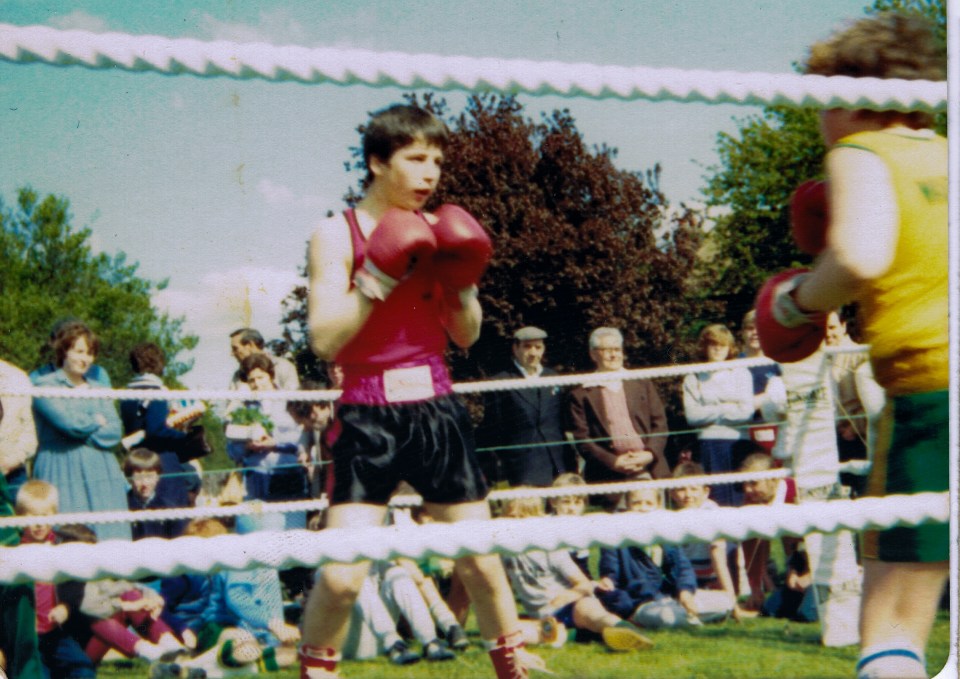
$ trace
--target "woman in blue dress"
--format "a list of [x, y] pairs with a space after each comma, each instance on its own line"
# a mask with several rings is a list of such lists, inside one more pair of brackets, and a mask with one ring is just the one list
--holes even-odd
[[[109, 399], [90, 398], [40, 397], [34, 399], [34, 411], [38, 437], [38, 451], [34, 463], [33, 476], [56, 486], [59, 492], [60, 513], [94, 511], [127, 510], [126, 491], [127, 485], [114, 452], [122, 437], [122, 426], [113, 401]], [[39, 387], [62, 387], [74, 389], [104, 388], [102, 384], [89, 381], [86, 376], [99, 351], [99, 340], [85, 325], [78, 324], [63, 332], [54, 342], [56, 371], [35, 377], [34, 384]], [[94, 525], [98, 541], [113, 539], [132, 539], [128, 522]]]

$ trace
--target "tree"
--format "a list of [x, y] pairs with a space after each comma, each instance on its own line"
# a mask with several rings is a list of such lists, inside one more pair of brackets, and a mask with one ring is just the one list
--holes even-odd
[[18, 191], [16, 207], [9, 207], [0, 200], [0, 356], [28, 371], [52, 358], [45, 347], [51, 327], [59, 319], [75, 317], [85, 321], [101, 339], [101, 351], [97, 361], [109, 371], [115, 385], [125, 384], [133, 374], [127, 357], [130, 349], [139, 342], [155, 341], [167, 355], [167, 377], [174, 382], [192, 367], [190, 363], [176, 360], [178, 352], [196, 347], [197, 337], [183, 334], [183, 320], [157, 311], [151, 304], [151, 293], [164, 288], [167, 282], [153, 283], [137, 276], [138, 263], [128, 264], [124, 252], [113, 256], [93, 253], [88, 242], [91, 234], [88, 228], [73, 229], [67, 199], [50, 195], [41, 200], [33, 189], [23, 188]]
[[[826, 151], [819, 132], [817, 110], [780, 106], [765, 108], [762, 114], [741, 120], [736, 134], [720, 133], [717, 138], [718, 165], [707, 168], [711, 174], [703, 191], [709, 205], [724, 210], [708, 237], [707, 255], [700, 269], [702, 279], [710, 282], [703, 292], [706, 298], [723, 306], [728, 320], [736, 324], [753, 303], [757, 290], [772, 273], [791, 267], [810, 264], [811, 258], [798, 250], [792, 241], [787, 213], [791, 193], [803, 180], [823, 177], [822, 161]], [[937, 39], [946, 50], [946, 12], [943, 0], [876, 0], [867, 13], [890, 11], [921, 13], [934, 23]], [[937, 131], [946, 132], [946, 113], [937, 116]]]
[[[629, 358], [634, 366], [670, 363], [686, 323], [700, 311], [691, 308], [691, 276], [700, 242], [700, 222], [694, 213], [684, 208], [673, 218], [658, 187], [659, 167], [644, 174], [615, 167], [616, 150], [604, 146], [588, 150], [569, 111], [555, 111], [535, 123], [523, 115], [523, 108], [514, 96], [472, 95], [461, 115], [449, 116], [445, 102], [426, 95], [420, 103], [448, 121], [452, 135], [445, 155], [443, 180], [427, 209], [454, 202], [470, 211], [489, 229], [496, 250], [480, 289], [485, 318], [480, 340], [468, 352], [451, 355], [456, 379], [476, 377], [496, 370], [509, 355], [507, 337], [521, 325], [537, 325], [549, 332], [551, 364], [567, 370], [590, 370], [586, 341], [590, 330], [604, 324], [624, 330]], [[305, 340], [305, 289], [298, 289], [287, 301], [285, 340], [298, 349]], [[360, 168], [359, 149], [348, 168]], [[360, 195], [352, 189], [345, 198], [354, 203]]]

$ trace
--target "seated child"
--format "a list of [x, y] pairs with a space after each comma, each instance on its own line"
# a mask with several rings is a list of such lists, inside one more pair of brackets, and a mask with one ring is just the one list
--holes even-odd
[[[38, 646], [38, 639], [36, 626], [35, 587], [33, 583], [18, 584], [0, 584], [0, 676], [43, 676], [45, 671]], [[11, 488], [7, 484], [6, 478], [0, 472], [0, 516], [11, 516], [15, 511]], [[0, 547], [14, 547], [21, 542], [20, 529], [0, 527]], [[56, 500], [52, 503], [45, 497], [36, 501], [35, 515], [56, 513]], [[56, 494], [56, 489], [48, 483], [44, 485]], [[24, 535], [30, 530], [26, 528]]]
[[[201, 573], [187, 573], [161, 579], [160, 591], [166, 603], [162, 617], [195, 655], [188, 660], [180, 659], [178, 665], [188, 671], [202, 671], [208, 679], [252, 674], [279, 669], [276, 654], [273, 648], [262, 648], [255, 637], [247, 631], [234, 627], [225, 627], [204, 617], [210, 607], [213, 575]], [[184, 532], [184, 537], [211, 537], [228, 534], [228, 529], [219, 519], [203, 518], [189, 522]]]
[[[605, 548], [601, 549], [599, 570], [603, 587], [597, 594], [606, 609], [642, 627], [651, 629], [695, 625], [723, 620], [730, 614], [734, 603], [724, 591], [697, 590], [695, 575], [690, 561], [679, 547], [654, 545], [648, 548], [633, 547]], [[661, 490], [632, 490], [626, 497], [628, 511], [645, 513], [663, 510]]]
[[[169, 487], [161, 484], [162, 465], [160, 456], [154, 451], [144, 448], [135, 448], [124, 458], [122, 469], [132, 488], [127, 493], [128, 506], [131, 511], [177, 508], [182, 506], [181, 501], [170, 493]], [[181, 536], [186, 525], [186, 520], [167, 519], [156, 521], [136, 521], [131, 524], [133, 540], [151, 537], [170, 539]]]
[[[582, 516], [586, 509], [586, 495], [567, 495], [549, 499], [549, 505], [553, 513], [559, 516]], [[589, 567], [590, 550], [586, 548], [570, 550], [571, 557], [587, 578], [592, 578]], [[586, 486], [585, 480], [578, 473], [563, 473], [555, 478], [551, 487]]]
[[[566, 628], [585, 629], [599, 634], [609, 649], [617, 651], [639, 650], [653, 647], [653, 642], [643, 635], [635, 625], [605, 610], [595, 594], [601, 594], [609, 586], [589, 580], [573, 561], [566, 550], [547, 552], [536, 550], [521, 554], [501, 556], [513, 589], [528, 615], [539, 620], [554, 619]], [[515, 519], [544, 516], [543, 501], [538, 498], [524, 498], [506, 501], [502, 517]]]
[[[743, 542], [743, 547], [747, 576], [751, 592], [746, 607], [753, 611], [760, 611], [767, 596], [773, 593], [776, 587], [771, 571], [773, 565], [770, 559], [770, 541], [760, 538], [751, 538]], [[774, 506], [797, 503], [797, 488], [794, 480], [789, 477], [777, 479], [760, 479], [742, 482], [745, 505], [761, 505]], [[759, 472], [773, 470], [777, 464], [774, 459], [763, 453], [754, 453], [745, 458], [740, 464], [739, 472]], [[802, 539], [790, 536], [783, 536], [781, 542], [785, 556], [789, 561]]]
[[[686, 543], [680, 546], [682, 550], [689, 560], [694, 570], [698, 590], [712, 590], [725, 593], [730, 599], [731, 606], [735, 617], [739, 617], [738, 608], [734, 604], [737, 598], [735, 586], [729, 564], [730, 557], [736, 555], [736, 550], [729, 550], [726, 540], [720, 538], [709, 543], [703, 542]], [[674, 506], [678, 509], [708, 509], [720, 507], [709, 496], [711, 487], [701, 484], [673, 488], [670, 493]], [[673, 474], [673, 478], [697, 477], [706, 475], [702, 466], [694, 462], [686, 462], [677, 465]]]
[[[417, 563], [409, 559], [397, 559], [386, 570], [381, 573], [384, 586], [402, 573], [411, 580], [418, 590], [419, 598], [423, 601], [434, 624], [442, 633], [447, 645], [456, 650], [465, 650], [469, 645], [466, 633], [451, 609], [443, 599], [432, 575], [452, 572], [453, 562], [438, 557]], [[394, 508], [391, 513], [395, 525], [413, 525], [417, 523], [430, 523], [432, 519], [426, 509], [420, 506], [417, 512], [399, 508]], [[382, 586], [382, 593], [388, 601], [393, 598], [390, 592], [384, 591]], [[409, 621], [410, 617], [407, 611], [398, 611]], [[402, 571], [393, 570], [398, 568]]]
[[[252, 568], [244, 570], [222, 570], [212, 574], [209, 600], [201, 616], [201, 629], [207, 625], [215, 625], [213, 629], [235, 627], [252, 635], [262, 647], [274, 649], [277, 664], [283, 668], [296, 661], [296, 645], [300, 638], [299, 629], [285, 622], [280, 581], [276, 568]], [[225, 533], [227, 528], [221, 524]]]

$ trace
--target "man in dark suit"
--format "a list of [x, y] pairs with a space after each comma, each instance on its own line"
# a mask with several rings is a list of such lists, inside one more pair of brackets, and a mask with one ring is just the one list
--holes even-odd
[[[484, 419], [477, 433], [481, 448], [501, 448], [482, 452], [485, 470], [492, 481], [505, 478], [511, 486], [523, 485], [544, 487], [550, 485], [555, 477], [564, 472], [577, 471], [576, 453], [573, 447], [564, 443], [563, 422], [563, 395], [559, 387], [535, 387], [504, 391], [489, 392], [485, 398]], [[530, 326], [519, 329], [514, 333], [512, 349], [513, 365], [510, 369], [494, 375], [494, 379], [527, 378], [556, 375], [555, 371], [542, 365], [547, 335], [542, 329]]]
[[[616, 482], [642, 477], [665, 478], [670, 475], [664, 452], [668, 430], [664, 407], [656, 388], [649, 380], [601, 381], [586, 383], [572, 390], [569, 403], [570, 424], [580, 453], [585, 460], [584, 477], [588, 482]], [[618, 371], [624, 369], [623, 336], [617, 328], [599, 328], [590, 335], [590, 355], [598, 372]]]

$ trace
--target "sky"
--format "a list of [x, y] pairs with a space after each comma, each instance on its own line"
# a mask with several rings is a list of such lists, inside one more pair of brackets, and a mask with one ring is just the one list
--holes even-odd
[[[236, 366], [229, 354], [228, 332], [247, 324], [259, 328], [267, 339], [279, 337], [280, 302], [299, 281], [310, 230], [328, 210], [341, 210], [343, 193], [359, 179], [343, 167], [359, 140], [356, 129], [369, 113], [402, 99], [403, 89], [318, 85], [117, 72], [0, 62], [0, 126], [6, 147], [0, 169], [0, 196], [10, 202], [22, 185], [70, 199], [74, 227], [90, 227], [95, 251], [124, 252], [145, 279], [170, 282], [153, 300], [157, 308], [186, 319], [185, 329], [201, 338], [197, 349], [177, 358], [195, 360], [195, 368], [181, 379], [190, 388], [224, 388]], [[159, 1], [96, 0], [51, 2], [5, 0], [0, 6], [0, 23], [184, 38], [440, 54], [675, 68], [790, 73], [811, 43], [828, 35], [840, 22], [861, 16], [868, 0], [639, 0], [615, 2], [486, 0], [482, 2], [369, 0]], [[663, 191], [672, 203], [697, 202], [708, 167], [716, 163], [716, 135], [737, 130], [735, 120], [759, 113], [756, 107], [521, 96], [527, 115], [538, 120], [541, 112], [568, 107], [587, 143], [618, 148], [617, 165], [640, 172], [661, 164]], [[446, 93], [453, 111], [462, 108], [464, 94]]]

